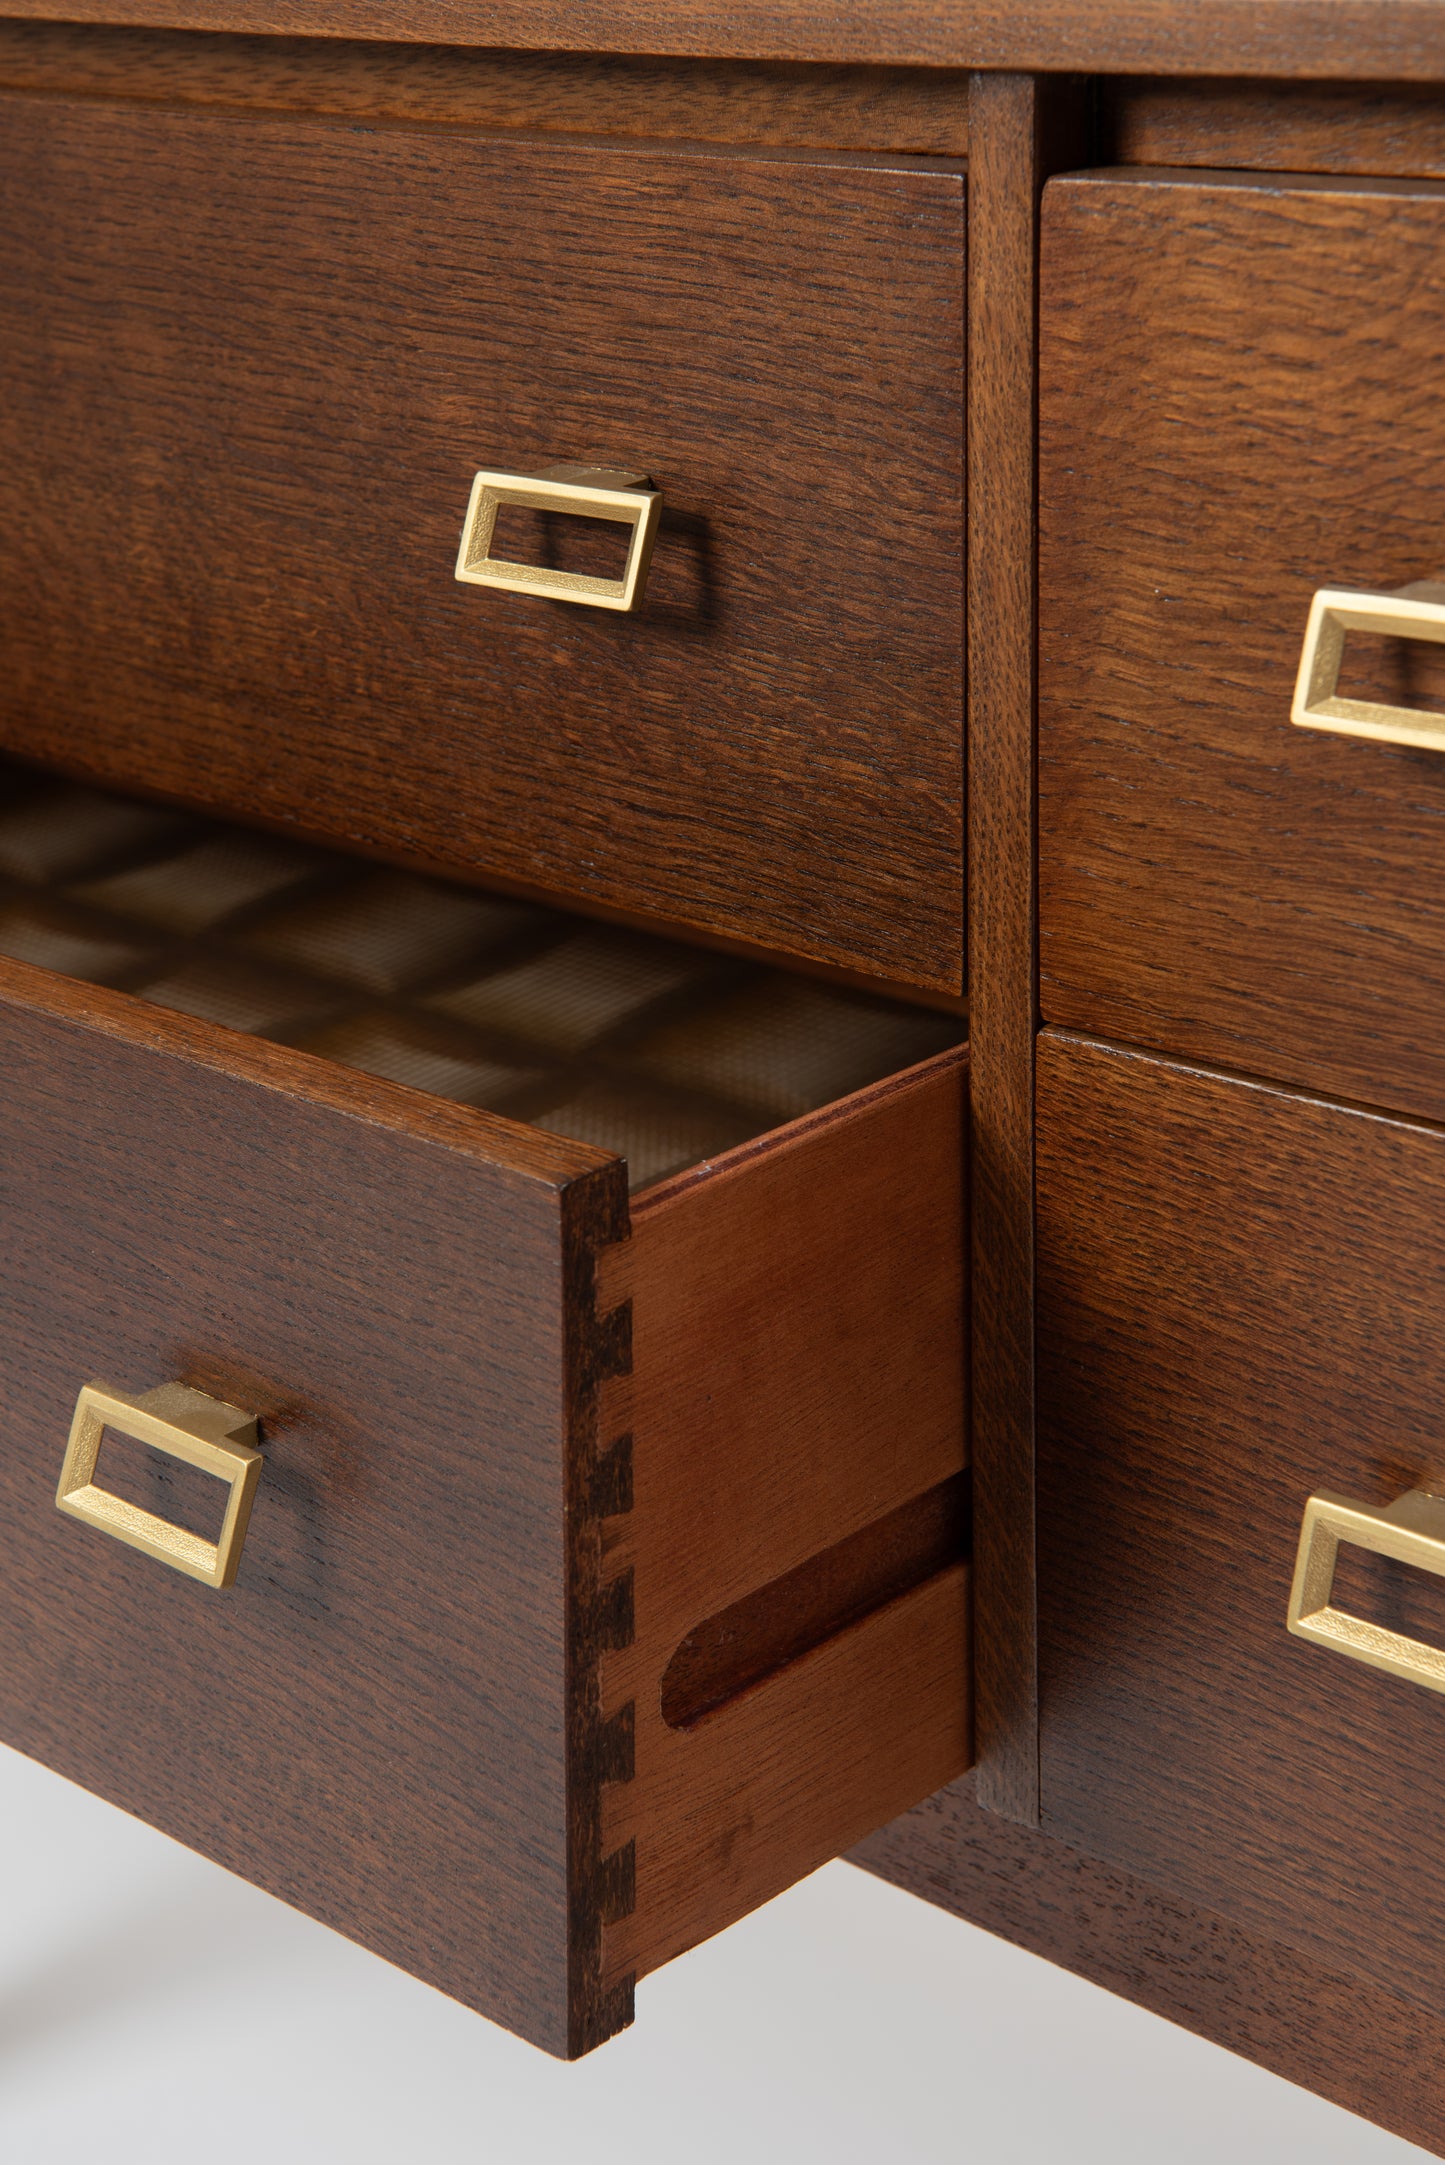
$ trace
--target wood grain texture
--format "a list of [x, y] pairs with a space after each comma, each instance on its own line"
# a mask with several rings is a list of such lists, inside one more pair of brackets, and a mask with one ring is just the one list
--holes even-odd
[[[14, 96], [0, 128], [0, 641], [0, 744], [24, 757], [378, 854], [655, 917], [896, 980], [958, 991], [962, 916], [961, 572], [963, 180], [953, 172], [540, 144], [427, 131]], [[630, 617], [457, 586], [451, 568], [472, 471], [483, 461], [528, 469], [577, 452], [652, 471], [668, 502], [644, 612]]]
[[972, 1375], [977, 1522], [975, 1546], [975, 1674], [980, 1796], [993, 1808], [1028, 1822], [1037, 1814], [1033, 1511], [1032, 1059], [1036, 1017], [1034, 825], [1034, 258], [1040, 165], [1038, 85], [1019, 76], [979, 76], [971, 86], [969, 439], [972, 446], [968, 540], [968, 807], [973, 1289]]
[[9, 89], [306, 112], [587, 136], [679, 137], [794, 149], [889, 150], [960, 157], [967, 153], [966, 96], [957, 71], [677, 60], [623, 54], [506, 52], [312, 38], [241, 37], [9, 20], [0, 23], [0, 84]]
[[[1248, 1933], [1239, 1925], [1041, 1833], [1009, 1824], [977, 1808], [971, 1778], [941, 1792], [854, 1851], [852, 1861], [980, 1926], [1225, 2047], [1438, 2155], [1445, 2154], [1445, 2031], [1437, 2011], [1326, 1966], [1292, 1947]], [[1121, 2063], [1118, 2082], [1128, 2084], [1136, 2071]]]
[[[6, 1557], [0, 1623], [20, 1648], [0, 1688], [2, 1737], [557, 2053], [585, 2052], [630, 2019], [633, 1978], [725, 1925], [962, 1770], [969, 1760], [968, 1602], [958, 1511], [929, 1519], [906, 1570], [837, 1582], [832, 1612], [685, 1730], [663, 1720], [661, 1679], [691, 1628], [825, 1553], [892, 1527], [895, 1514], [958, 1483], [965, 1456], [965, 1054], [950, 1051], [651, 1189], [629, 1241], [623, 1165], [587, 1146], [10, 959], [0, 959], [0, 1040], [8, 1102], [0, 1176], [0, 1399], [12, 1444], [0, 1502]], [[134, 1392], [180, 1380], [259, 1414], [266, 1465], [237, 1590], [220, 1598], [56, 1515], [53, 1488], [76, 1390], [98, 1378]], [[147, 1469], [113, 1453], [122, 1492], [147, 1503]], [[149, 1504], [184, 1522], [191, 1500], [171, 1487]]]
[[1445, 178], [1445, 97], [1435, 84], [1261, 83], [1226, 77], [1175, 81], [1129, 78], [1099, 85], [1100, 163], [1259, 169], [1336, 174]]
[[[484, 47], [963, 67], [985, 70], [1174, 73], [1224, 72], [1321, 78], [1439, 78], [1445, 11], [1438, 0], [1128, 0], [868, 0], [821, 10], [810, 0], [734, 0], [723, 10], [712, 0], [492, 0], [468, 8], [450, 0], [138, 0], [67, 0], [67, 19], [229, 32], [419, 41]], [[50, 15], [55, 0], [11, 0], [9, 13], [25, 19]]]
[[[1039, 1477], [1044, 1823], [1051, 1832], [1342, 1973], [1355, 1973], [1437, 2015], [1445, 1983], [1440, 1892], [1419, 1864], [1436, 1839], [1444, 1744], [1440, 1698], [1286, 1634], [1285, 1614], [1304, 1502], [1320, 1487], [1382, 1503], [1445, 1472], [1439, 1401], [1439, 1325], [1445, 1294], [1445, 1132], [1046, 1031], [1039, 1059]], [[1345, 1589], [1346, 1606], [1370, 1592], [1376, 1618], [1430, 1636], [1430, 1582], [1397, 1573], [1392, 1585]]]
[[[5, 1420], [1, 1723], [6, 1741], [557, 2053], [627, 2019], [626, 1995], [601, 1992], [596, 1695], [600, 1542], [588, 1499], [599, 1380], [616, 1351], [591, 1302], [591, 1256], [626, 1227], [621, 1168], [591, 1151], [474, 1113], [7, 961], [0, 965], [0, 1046], [7, 1102], [0, 1176], [0, 1397]], [[55, 1513], [55, 1475], [77, 1388], [99, 1376], [137, 1392], [176, 1379], [259, 1413], [266, 1463], [237, 1587], [219, 1596]]]
[[1445, 447], [1420, 384], [1436, 370], [1445, 326], [1438, 276], [1445, 203], [1439, 184], [1162, 175], [1055, 180], [1046, 191], [1043, 242], [1041, 550], [1040, 949], [1045, 1019], [1433, 1117], [1445, 1115], [1445, 823], [1445, 764], [1436, 755], [1293, 729], [1288, 714], [1310, 595], [1320, 585], [1398, 586], [1445, 561]]
[[[639, 1721], [637, 1774], [653, 1814], [636, 1840], [637, 1907], [604, 1931], [604, 1979], [625, 1995], [630, 1977], [645, 1974], [771, 1898], [967, 1767], [970, 1755], [968, 1566], [958, 1562], [828, 1639], [689, 1730], [655, 1730], [651, 1752]], [[611, 1840], [634, 1826], [624, 1787], [604, 1791], [604, 1829]]]
[[636, 1199], [631, 1239], [604, 1258], [603, 1302], [631, 1302], [633, 1364], [624, 1392], [631, 1445], [631, 1510], [606, 1532], [608, 1575], [630, 1574], [634, 1637], [602, 1662], [603, 1707], [613, 1718], [633, 1709], [635, 1778], [604, 1793], [604, 1846], [636, 1848], [636, 1906], [605, 1934], [607, 1975], [642, 1974], [741, 1915], [893, 1815], [904, 1790], [923, 1796], [969, 1762], [966, 1570], [954, 1563], [841, 1630], [684, 1729], [663, 1719], [662, 1682], [675, 1653], [697, 1626], [950, 1479], [966, 1460], [965, 1061], [950, 1052]]

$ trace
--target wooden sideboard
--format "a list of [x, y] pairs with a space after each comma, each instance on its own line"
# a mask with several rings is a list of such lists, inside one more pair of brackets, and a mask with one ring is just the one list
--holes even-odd
[[[630, 2018], [632, 1981], [838, 1852], [1445, 2154], [1445, 2061], [1429, 1878], [1445, 1636], [1445, 1538], [1390, 1548], [1399, 1498], [1434, 1524], [1445, 1093], [1441, 904], [1444, 576], [1445, 5], [1432, 0], [1211, 0], [1209, 5], [608, 5], [113, 0], [0, 20], [0, 1023], [6, 1098], [0, 1383], [15, 1445], [0, 1492], [9, 1665], [0, 1734], [562, 2054], [589, 2049]], [[660, 507], [642, 607], [620, 606], [618, 534], [519, 496], [496, 515], [522, 589], [453, 574], [476, 471], [576, 475]], [[104, 1384], [117, 1407], [180, 1384], [175, 1465], [109, 1431], [75, 1526], [53, 1504], [75, 1391]], [[213, 1545], [181, 1414], [254, 1420], [264, 1465], [239, 1567]], [[1412, 589], [1402, 638], [1351, 637], [1310, 715], [1295, 684], [1313, 596]], [[1339, 1546], [1327, 1626], [1292, 1583], [1307, 1500], [1348, 1495], [1380, 1539]]]

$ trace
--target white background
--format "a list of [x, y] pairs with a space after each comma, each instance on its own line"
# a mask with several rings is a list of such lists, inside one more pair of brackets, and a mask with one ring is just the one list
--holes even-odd
[[853, 1868], [838, 1863], [641, 1986], [635, 2028], [574, 2067], [556, 2064], [379, 1961], [12, 1753], [0, 1751], [0, 2158], [4, 2165], [776, 2165], [1220, 2165], [1405, 2165], [1424, 2153]]

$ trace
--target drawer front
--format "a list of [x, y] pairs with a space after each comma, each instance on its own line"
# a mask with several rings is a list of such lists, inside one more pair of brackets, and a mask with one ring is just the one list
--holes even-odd
[[[1445, 753], [1292, 726], [1291, 703], [1313, 593], [1324, 588], [1393, 590], [1445, 568], [1445, 433], [1432, 386], [1445, 340], [1445, 191], [1429, 184], [1147, 175], [1056, 180], [1046, 190], [1043, 241], [1040, 839], [1042, 1005], [1047, 1019], [1436, 1118], [1445, 1117]], [[1441, 648], [1350, 641], [1341, 690], [1445, 710]]]
[[[1436, 1853], [1445, 1762], [1445, 1705], [1436, 1689], [1400, 1679], [1286, 1630], [1305, 1501], [1324, 1490], [1379, 1510], [1445, 1475], [1439, 1319], [1445, 1310], [1445, 1138], [1438, 1131], [1048, 1032], [1040, 1055], [1040, 1555], [1044, 1824], [1060, 1836], [1270, 1936], [1436, 2006], [1445, 1987], [1441, 1894], [1423, 1861]], [[1347, 1543], [1340, 1548], [1333, 1601], [1382, 1631], [1445, 1644], [1445, 1583]]]
[[[0, 1736], [557, 2053], [584, 2051], [630, 2019], [633, 1983], [951, 1779], [968, 1764], [963, 1055], [948, 1050], [647, 1188], [628, 1207], [624, 1161], [580, 1142], [24, 962], [0, 958], [0, 1057], [7, 1107], [0, 1157], [0, 1559]], [[78, 1394], [92, 1384], [134, 1400], [169, 1385], [229, 1409], [220, 1467], [240, 1495], [253, 1422], [262, 1465], [232, 1584], [222, 1568], [221, 1486], [173, 1458], [134, 1410], [109, 1423], [98, 1469], [60, 1470]], [[510, 973], [566, 962], [551, 1012], [576, 1030], [588, 1016], [580, 947], [562, 939]], [[783, 1089], [821, 1056], [815, 1007], [799, 1047], [777, 1026], [751, 1053]], [[145, 893], [199, 855], [150, 836]], [[591, 991], [616, 1001], [622, 956], [597, 962]], [[26, 831], [36, 854], [58, 841], [43, 798]], [[709, 1017], [695, 988], [682, 1034], [702, 1046]], [[478, 1064], [433, 1055], [434, 1069], [472, 1088]], [[84, 941], [56, 917], [48, 936], [78, 955]], [[336, 885], [323, 894], [337, 957]], [[69, 792], [71, 822], [97, 799]], [[517, 993], [503, 970], [478, 983]]]
[[[575, 1619], [596, 1595], [580, 1585], [568, 1617], [565, 1503], [586, 1497], [600, 1337], [569, 1299], [599, 1238], [626, 1223], [617, 1167], [579, 1145], [540, 1135], [509, 1149], [504, 1124], [419, 1096], [397, 1120], [398, 1090], [317, 1063], [312, 1095], [295, 1094], [271, 1063], [288, 1057], [238, 1039], [236, 1060], [208, 1061], [205, 1026], [74, 989], [6, 963], [0, 1021], [5, 1096], [0, 1283], [0, 1394], [7, 1440], [0, 1483], [0, 1627], [10, 1650], [0, 1682], [3, 1739], [555, 2051], [565, 2049], [586, 1962], [569, 1949], [569, 1895], [579, 1872], [568, 1782], [569, 1662], [587, 1662]], [[235, 1587], [216, 1592], [56, 1511], [56, 1479], [79, 1388], [97, 1379], [134, 1394], [177, 1381], [259, 1416], [264, 1465]], [[159, 1467], [135, 1445], [154, 1493], [129, 1499], [171, 1519]], [[102, 1485], [127, 1494], [133, 1450], [108, 1469]]]
[[[962, 181], [957, 173], [489, 140], [473, 135], [11, 98], [0, 135], [0, 744], [29, 757], [378, 853], [653, 917], [925, 987], [957, 989], [962, 955], [961, 785]], [[453, 572], [473, 473], [593, 459], [652, 476], [664, 505], [645, 603], [632, 615], [458, 583]]]

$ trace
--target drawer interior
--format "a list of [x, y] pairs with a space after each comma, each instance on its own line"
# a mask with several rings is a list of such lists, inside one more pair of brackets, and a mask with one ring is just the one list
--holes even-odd
[[[0, 1735], [555, 2051], [583, 2051], [630, 2018], [633, 1983], [960, 1774], [968, 1763], [965, 1066], [960, 1018], [83, 788], [27, 767], [0, 768], [0, 1045], [8, 1112], [1, 1144], [0, 1391], [15, 1445], [0, 1468], [0, 1633], [23, 1651], [0, 1684]], [[236, 1585], [214, 1594], [58, 1515], [54, 1481], [77, 1386], [98, 1379], [134, 1395], [172, 1382], [258, 1414], [265, 1467]]]
[[337, 852], [105, 793], [11, 763], [0, 763], [0, 953], [613, 1151], [626, 1159], [634, 1190], [723, 1152], [956, 1044], [964, 1032], [958, 1018], [641, 932], [359, 861]]

